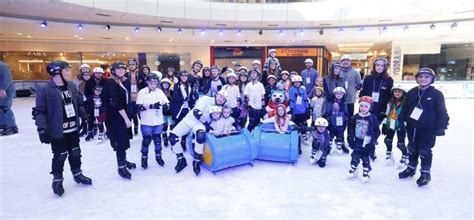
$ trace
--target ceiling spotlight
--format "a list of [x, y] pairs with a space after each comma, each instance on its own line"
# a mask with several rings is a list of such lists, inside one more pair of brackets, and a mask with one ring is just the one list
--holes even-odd
[[106, 30], [110, 30], [111, 28], [111, 26], [107, 24], [105, 27]]
[[242, 30], [239, 29], [237, 33], [239, 36], [242, 35]]
[[46, 28], [48, 26], [47, 21], [42, 21], [40, 25], [41, 28]]
[[384, 26], [382, 29], [383, 32], [387, 32], [387, 26]]
[[344, 30], [342, 27], [341, 28], [340, 27], [338, 31], [341, 32]]
[[304, 30], [302, 28], [299, 32], [300, 35], [304, 35]]
[[263, 31], [260, 29], [258, 33], [260, 36], [263, 35]]
[[364, 29], [364, 26], [361, 26], [359, 30], [362, 31], [364, 31], [365, 27]]
[[457, 29], [457, 22], [453, 22], [451, 25], [451, 29], [453, 30]]
[[76, 27], [80, 30], [82, 30], [84, 28], [82, 24], [80, 24]]
[[135, 32], [139, 32], [140, 31], [140, 27], [138, 26], [136, 26], [134, 30]]
[[222, 28], [219, 32], [219, 36], [220, 34], [222, 36], [224, 32], [223, 32]]
[[182, 29], [180, 27], [178, 30], [179, 35], [180, 34], [182, 33]]
[[204, 35], [206, 32], [206, 30], [205, 29], [201, 29], [200, 33], [202, 34], [200, 35]]
[[279, 36], [283, 36], [284, 32], [283, 34], [283, 30], [280, 30], [279, 32]]
[[433, 22], [430, 26], [430, 29], [433, 30], [435, 29], [435, 24]]
[[403, 27], [403, 31], [408, 31], [409, 27], [410, 26], [406, 25]]
[[159, 26], [157, 30], [159, 31], [157, 32], [162, 32], [162, 28], [160, 27]]
[[324, 35], [324, 30], [322, 29], [320, 29], [319, 33], [320, 35]]

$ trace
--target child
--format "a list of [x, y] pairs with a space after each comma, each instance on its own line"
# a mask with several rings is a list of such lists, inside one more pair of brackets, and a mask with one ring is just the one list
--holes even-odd
[[345, 92], [344, 88], [340, 87], [336, 87], [333, 91], [333, 101], [328, 101], [325, 114], [325, 118], [327, 118], [329, 122], [329, 129], [331, 136], [331, 141], [336, 137], [336, 150], [338, 154], [346, 153], [350, 153], [344, 143], [344, 132], [347, 126], [348, 120], [348, 113], [346, 104], [345, 99]]
[[79, 114], [85, 116], [85, 111], [82, 105], [82, 96], [80, 95], [76, 86], [66, 81], [69, 78], [71, 66], [66, 62], [61, 60], [56, 60], [47, 65], [47, 71], [51, 78], [46, 84], [38, 87], [36, 95], [36, 103], [32, 113], [41, 143], [47, 144], [51, 144], [52, 153], [53, 153], [51, 174], [53, 175], [52, 188], [53, 192], [59, 196], [63, 196], [64, 190], [62, 183], [63, 181], [63, 170], [66, 159], [68, 159], [75, 182], [87, 185], [92, 185], [92, 180], [82, 174], [81, 165], [81, 152], [79, 142]]
[[246, 86], [244, 92], [249, 108], [249, 124], [247, 128], [250, 132], [259, 124], [262, 116], [262, 109], [264, 109], [265, 103], [265, 90], [262, 83], [258, 81], [260, 73], [256, 69], [252, 69], [250, 72], [251, 83], [250, 81]]
[[239, 88], [236, 84], [237, 78], [237, 76], [231, 68], [226, 69], [227, 75], [227, 84], [223, 86], [222, 90], [227, 92], [229, 94], [229, 98], [227, 99], [226, 106], [230, 107], [232, 111], [231, 115], [233, 119], [237, 122], [239, 121], [240, 111], [239, 112], [240, 97], [240, 93]]
[[310, 106], [312, 110], [312, 125], [313, 127], [317, 118], [323, 117], [324, 114], [326, 109], [326, 100], [323, 94], [323, 88], [318, 86], [315, 86], [313, 89], [312, 93], [314, 94], [310, 102]]
[[[94, 95], [91, 101], [91, 106], [93, 110], [93, 116], [96, 127], [98, 127], [99, 133], [98, 139], [99, 143], [103, 143], [104, 131], [104, 122], [106, 117], [105, 106], [103, 106], [102, 92], [103, 88], [102, 86], [96, 86], [94, 89]], [[86, 137], [86, 141], [91, 140]]]
[[[168, 139], [168, 132], [167, 134], [168, 129], [172, 129], [174, 125], [174, 122], [172, 118], [172, 114], [171, 109], [167, 109], [167, 111], [163, 111], [164, 120], [162, 136], [163, 140], [163, 145], [167, 148], [169, 144]], [[167, 78], [163, 78], [161, 81], [161, 88], [168, 100], [172, 100], [173, 95], [173, 91], [171, 88], [171, 81]]]
[[248, 111], [248, 103], [246, 102], [244, 93], [248, 80], [247, 70], [244, 66], [239, 69], [239, 92], [240, 90], [239, 112], [240, 112], [238, 121], [239, 123], [239, 129], [244, 128], [247, 123]]
[[395, 132], [397, 135], [397, 147], [402, 151], [402, 157], [400, 161], [400, 166], [402, 167], [407, 165], [408, 161], [408, 155], [406, 145], [405, 146], [406, 131], [405, 127], [399, 125], [398, 118], [402, 110], [403, 102], [404, 104], [406, 90], [400, 85], [391, 88], [392, 94], [392, 98], [387, 105], [386, 118], [384, 121], [385, 123], [382, 124], [382, 134], [387, 136], [384, 140], [387, 149], [385, 161], [386, 165], [393, 165], [394, 161], [392, 154], [392, 143]]
[[214, 97], [222, 88], [226, 83], [224, 78], [223, 77], [219, 75], [220, 71], [220, 69], [215, 65], [214, 64], [211, 68], [211, 79], [206, 86], [206, 87], [204, 90], [204, 94], [208, 94], [209, 96]]
[[270, 56], [266, 58], [263, 69], [264, 72], [268, 71], [268, 70], [270, 67], [270, 62], [275, 62], [276, 66], [276, 70], [277, 69], [279, 73], [281, 70], [280, 64], [278, 58], [276, 58], [276, 49], [270, 49], [268, 53], [269, 55]]
[[147, 84], [148, 86], [140, 90], [137, 96], [137, 104], [140, 108], [141, 128], [143, 138], [141, 150], [142, 155], [141, 160], [141, 164], [142, 168], [147, 169], [148, 165], [147, 161], [149, 144], [153, 141], [155, 150], [155, 159], [160, 166], [164, 166], [164, 162], [161, 155], [161, 135], [163, 128], [163, 111], [169, 110], [169, 102], [163, 91], [157, 88], [160, 81], [157, 75], [153, 74], [149, 74], [147, 78]]
[[320, 117], [315, 120], [315, 124], [316, 128], [311, 128], [311, 133], [310, 133], [313, 138], [312, 145], [312, 154], [309, 159], [311, 165], [318, 163], [319, 167], [325, 167], [327, 155], [329, 154], [330, 148], [330, 137], [329, 132], [327, 129], [328, 125], [328, 121], [321, 117]]
[[281, 73], [281, 78], [279, 82], [277, 84], [277, 88], [280, 90], [284, 90], [288, 94], [289, 89], [291, 85], [291, 81], [289, 77], [289, 72], [285, 70], [284, 69]]
[[233, 109], [227, 106], [224, 106], [222, 109], [222, 116], [220, 120], [222, 120], [224, 129], [223, 130], [223, 134], [228, 134], [236, 130], [235, 122], [234, 118], [231, 117], [232, 110]]
[[268, 103], [271, 97], [270, 97], [272, 93], [273, 90], [277, 89], [276, 84], [276, 77], [273, 75], [268, 75], [267, 78], [267, 83], [265, 87], [265, 94], [266, 92], [265, 101], [265, 105], [268, 105]]
[[356, 169], [361, 159], [362, 161], [363, 169], [362, 182], [364, 183], [370, 180], [369, 172], [371, 171], [370, 161], [369, 157], [370, 153], [374, 150], [378, 138], [380, 134], [378, 118], [376, 116], [370, 113], [370, 109], [373, 102], [372, 98], [368, 96], [364, 96], [359, 99], [359, 113], [354, 116], [349, 126], [349, 144], [353, 150], [352, 154], [351, 167], [348, 173], [348, 177], [352, 178], [356, 176]]
[[166, 74], [164, 74], [163, 78], [165, 78], [169, 79], [170, 83], [171, 83], [170, 88], [172, 90], [174, 89], [174, 85], [179, 81], [177, 77], [175, 75], [175, 71], [173, 67], [168, 67], [167, 70]]
[[279, 104], [277, 107], [276, 112], [278, 113], [275, 115], [275, 119], [274, 126], [276, 131], [280, 133], [284, 133], [288, 131], [288, 126], [290, 119], [286, 111], [286, 106], [282, 104]]
[[436, 141], [436, 136], [444, 136], [449, 122], [449, 117], [446, 109], [444, 97], [441, 91], [430, 85], [435, 81], [436, 74], [433, 69], [427, 68], [422, 68], [414, 75], [419, 86], [412, 89], [406, 94], [406, 99], [402, 108], [402, 112], [399, 117], [400, 125], [406, 123], [407, 136], [409, 141], [408, 145], [409, 163], [407, 167], [403, 172], [399, 173], [399, 178], [401, 179], [414, 176], [418, 162], [419, 156], [421, 160], [421, 175], [417, 181], [418, 186], [423, 186], [428, 184], [431, 179], [430, 171], [432, 162], [432, 150]]
[[218, 106], [212, 106], [209, 111], [210, 115], [210, 123], [209, 121], [206, 125], [206, 129], [210, 134], [219, 135], [223, 134], [224, 132], [224, 122], [225, 121], [221, 120], [222, 112], [222, 108]]
[[[290, 88], [289, 93], [289, 103], [290, 109], [292, 113], [292, 120], [300, 129], [301, 134], [307, 126], [307, 121], [309, 118], [309, 105], [306, 91], [302, 84], [302, 80], [301, 76], [295, 75], [292, 79], [293, 84]], [[299, 145], [299, 154], [302, 154], [300, 143]]]

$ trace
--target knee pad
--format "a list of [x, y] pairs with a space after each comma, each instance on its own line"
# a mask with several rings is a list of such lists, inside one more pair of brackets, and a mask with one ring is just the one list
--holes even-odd
[[169, 141], [172, 146], [179, 142], [179, 137], [173, 133], [170, 133], [169, 136]]
[[148, 136], [143, 136], [142, 145], [143, 146], [144, 146], [148, 147], [150, 144], [152, 140], [152, 136], [150, 136], [146, 135]]
[[205, 142], [206, 132], [203, 130], [198, 130], [196, 133], [196, 142], [199, 144], [203, 144]]
[[156, 146], [156, 144], [161, 144], [161, 134], [153, 134], [153, 140]]
[[81, 156], [81, 151], [79, 147], [75, 147], [71, 149], [70, 156], [74, 157]]
[[59, 162], [64, 162], [66, 159], [68, 154], [67, 152], [63, 152], [61, 153], [55, 153], [53, 157], [53, 160]]

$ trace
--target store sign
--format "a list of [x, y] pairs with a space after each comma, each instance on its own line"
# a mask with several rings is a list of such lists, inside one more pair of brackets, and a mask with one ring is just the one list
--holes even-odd
[[395, 46], [393, 50], [392, 65], [392, 71], [393, 75], [400, 76], [401, 74], [402, 58], [401, 49], [399, 46]]
[[32, 51], [28, 51], [27, 54], [29, 56], [45, 57], [47, 56], [45, 52]]
[[317, 55], [317, 48], [274, 48], [276, 49], [277, 57], [313, 57]]

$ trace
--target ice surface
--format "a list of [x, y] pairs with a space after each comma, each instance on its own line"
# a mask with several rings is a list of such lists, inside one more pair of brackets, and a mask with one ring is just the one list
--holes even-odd
[[[133, 176], [130, 182], [117, 176], [115, 155], [108, 143], [86, 142], [81, 139], [82, 157], [84, 174], [93, 178], [93, 186], [83, 186], [75, 183], [66, 164], [64, 175], [65, 194], [60, 199], [52, 193], [50, 169], [52, 156], [50, 146], [39, 144], [35, 126], [31, 118], [31, 108], [35, 102], [32, 98], [16, 99], [13, 106], [20, 133], [15, 135], [0, 138], [1, 163], [0, 182], [0, 218], [80, 219], [143, 218], [192, 219], [237, 219], [246, 218], [263, 219], [351, 219], [355, 218], [374, 219], [473, 219], [473, 117], [471, 108], [474, 104], [474, 100], [446, 100], [451, 120], [445, 137], [438, 138], [434, 151], [434, 159], [432, 171], [432, 181], [427, 187], [418, 188], [415, 181], [419, 173], [409, 180], [399, 180], [397, 166], [384, 166], [385, 145], [377, 146], [378, 159], [372, 164], [371, 182], [362, 185], [359, 179], [346, 180], [350, 159], [349, 155], [329, 155], [327, 167], [323, 169], [308, 164], [309, 146], [303, 146], [303, 154], [295, 165], [256, 161], [253, 167], [248, 165], [227, 169], [214, 175], [203, 168], [200, 176], [196, 178], [190, 166], [177, 175], [174, 171], [175, 157], [169, 148], [162, 150], [166, 166], [162, 168], [155, 163], [153, 156], [149, 160], [149, 167], [146, 171], [140, 167], [131, 171]], [[128, 152], [128, 159], [139, 166], [141, 137], [137, 136], [132, 142], [132, 147]], [[394, 146], [394, 157], [399, 160], [401, 153]], [[188, 165], [192, 160], [187, 153]], [[378, 143], [384, 143], [381, 136]]]

